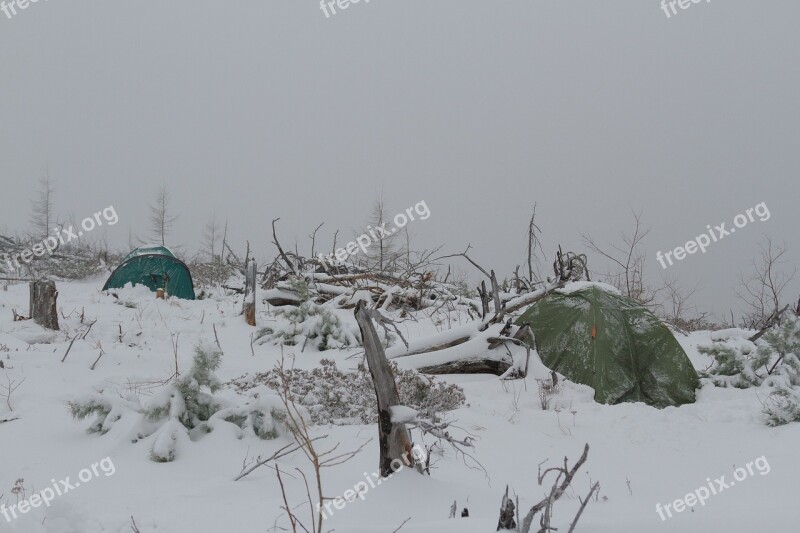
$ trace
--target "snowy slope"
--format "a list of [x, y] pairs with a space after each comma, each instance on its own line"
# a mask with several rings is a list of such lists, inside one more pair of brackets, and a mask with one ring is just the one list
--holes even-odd
[[[553, 525], [564, 533], [591, 481], [601, 482], [600, 498], [590, 503], [576, 530], [582, 532], [750, 532], [767, 524], [776, 532], [796, 531], [795, 481], [800, 477], [799, 424], [770, 429], [760, 421], [760, 400], [752, 390], [718, 389], [706, 384], [694, 405], [658, 410], [639, 404], [604, 406], [593, 403], [591, 389], [568, 382], [552, 410], [541, 410], [536, 380], [501, 383], [495, 376], [457, 376], [446, 379], [464, 387], [468, 405], [451, 414], [456, 426], [477, 437], [471, 459], [448, 450], [433, 455], [431, 477], [404, 470], [332, 514], [325, 526], [338, 532], [393, 532], [408, 518], [401, 532], [493, 532], [496, 528], [500, 499], [507, 483], [519, 498], [523, 513], [545, 493], [535, 480], [540, 462], [574, 461], [589, 442], [589, 459], [565, 497], [557, 504]], [[69, 476], [74, 485], [80, 471], [110, 457], [114, 474], [102, 470], [91, 480], [9, 522], [0, 513], [0, 532], [98, 533], [131, 531], [131, 515], [142, 533], [281, 532], [287, 525], [275, 472], [263, 467], [241, 481], [233, 482], [247, 457], [267, 456], [290, 442], [285, 436], [271, 442], [239, 435], [223, 425], [198, 441], [184, 443], [175, 462], [162, 464], [149, 461], [147, 440], [134, 444], [112, 432], [102, 437], [85, 433], [90, 421], [73, 421], [64, 402], [98, 388], [135, 389], [144, 395], [174, 372], [173, 342], [177, 336], [179, 370], [188, 368], [195, 344], [214, 340], [214, 325], [225, 354], [219, 374], [224, 381], [274, 367], [281, 357], [281, 348], [269, 345], [250, 346], [251, 329], [237, 315], [242, 302], [223, 296], [199, 301], [157, 301], [148, 290], [121, 290], [118, 299], [100, 292], [101, 280], [58, 284], [63, 332], [49, 333], [29, 321], [12, 322], [12, 308], [27, 315], [28, 286], [14, 284], [0, 294], [0, 385], [22, 382], [11, 398], [12, 412], [1, 398], [0, 419], [17, 418], [0, 424], [0, 502], [8, 506], [18, 502], [12, 488], [21, 477], [27, 498]], [[355, 459], [323, 472], [324, 493], [337, 497], [377, 471], [377, 432], [374, 426], [314, 427], [314, 435], [329, 435], [324, 441], [347, 452], [372, 439]], [[693, 508], [662, 521], [656, 509], [725, 475], [730, 482], [734, 469], [763, 456], [769, 466]], [[341, 368], [353, 368], [360, 359], [356, 350], [299, 353], [299, 349], [285, 349], [285, 355], [296, 354], [295, 366], [312, 369], [323, 357], [335, 359]], [[295, 466], [309, 472], [307, 460], [299, 452], [280, 461], [292, 506], [307, 499]], [[679, 339], [697, 368], [705, 368], [709, 361], [697, 352], [697, 345], [710, 342], [711, 333], [701, 332]], [[437, 332], [431, 321], [404, 322], [404, 336], [413, 340]], [[61, 361], [72, 337], [97, 318], [85, 340], [76, 340], [65, 362]], [[453, 501], [469, 510], [469, 518], [447, 518]], [[273, 320], [262, 308], [258, 318], [260, 325]], [[105, 352], [94, 370], [90, 370], [101, 349]], [[349, 311], [341, 311], [341, 318], [353, 322]]]

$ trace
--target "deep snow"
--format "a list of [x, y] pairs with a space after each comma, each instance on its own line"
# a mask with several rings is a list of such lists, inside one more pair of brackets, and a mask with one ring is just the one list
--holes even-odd
[[[591, 388], [568, 383], [555, 403], [558, 410], [541, 410], [535, 378], [503, 383], [493, 376], [454, 376], [446, 379], [463, 387], [469, 404], [450, 415], [455, 425], [477, 438], [473, 455], [486, 471], [448, 449], [432, 456], [432, 475], [427, 478], [407, 469], [331, 515], [325, 526], [338, 532], [392, 532], [409, 517], [401, 532], [495, 532], [501, 497], [507, 483], [519, 497], [523, 513], [545, 493], [535, 480], [539, 463], [578, 459], [585, 442], [591, 446], [588, 460], [568, 494], [557, 504], [553, 524], [564, 533], [591, 481], [601, 481], [600, 497], [590, 503], [577, 528], [580, 532], [640, 533], [645, 531], [749, 533], [762, 528], [785, 533], [797, 531], [796, 485], [800, 475], [797, 447], [800, 437], [800, 423], [772, 429], [761, 422], [761, 404], [754, 390], [722, 389], [705, 384], [695, 404], [659, 410], [640, 404], [606, 406], [593, 403]], [[148, 290], [128, 289], [119, 292], [120, 299], [101, 293], [102, 279], [58, 283], [63, 332], [49, 333], [30, 321], [13, 322], [11, 308], [27, 315], [28, 286], [16, 283], [0, 293], [0, 385], [25, 380], [11, 397], [13, 412], [0, 400], [0, 420], [17, 418], [0, 424], [0, 501], [8, 506], [18, 501], [11, 489], [21, 477], [28, 496], [68, 476], [74, 481], [80, 471], [108, 456], [114, 461], [114, 475], [98, 477], [8, 523], [0, 514], [0, 531], [66, 533], [131, 532], [131, 515], [142, 533], [264, 532], [287, 526], [275, 472], [265, 467], [234, 483], [245, 459], [269, 454], [290, 442], [287, 436], [267, 442], [251, 436], [239, 439], [233, 427], [218, 427], [204, 438], [183, 444], [174, 463], [157, 464], [148, 459], [149, 440], [133, 444], [111, 433], [102, 437], [85, 433], [90, 421], [73, 421], [64, 402], [100, 387], [130, 388], [132, 384], [162, 380], [174, 373], [173, 340], [178, 333], [179, 368], [188, 369], [195, 344], [214, 340], [213, 324], [225, 354], [218, 375], [224, 380], [273, 368], [282, 356], [279, 346], [255, 345], [251, 356], [250, 329], [238, 314], [242, 297], [218, 297], [199, 301], [157, 300]], [[374, 426], [314, 427], [314, 435], [329, 435], [320, 449], [339, 443], [344, 452], [373, 439], [357, 457], [322, 473], [325, 494], [337, 497], [377, 470], [377, 432]], [[755, 474], [693, 508], [662, 522], [655, 504], [667, 504], [723, 475], [730, 481], [735, 468], [763, 456], [769, 464], [769, 473]], [[302, 353], [292, 347], [297, 368], [312, 368], [322, 358], [334, 359], [341, 368], [353, 368], [360, 359], [353, 350]], [[709, 359], [697, 353], [697, 345], [710, 342], [710, 331], [677, 337], [698, 369], [707, 367]], [[305, 489], [296, 477], [286, 476], [290, 502], [304, 518]], [[405, 337], [411, 340], [437, 332], [431, 320], [402, 323]], [[296, 466], [310, 472], [306, 459], [299, 452], [279, 462], [287, 474]], [[97, 319], [86, 340], [77, 340], [65, 362], [61, 362], [71, 337]], [[453, 501], [469, 510], [469, 518], [447, 518]], [[258, 322], [263, 325], [272, 319], [260, 304]], [[340, 311], [340, 316], [354, 325], [351, 311]], [[106, 353], [91, 371], [101, 347]]]

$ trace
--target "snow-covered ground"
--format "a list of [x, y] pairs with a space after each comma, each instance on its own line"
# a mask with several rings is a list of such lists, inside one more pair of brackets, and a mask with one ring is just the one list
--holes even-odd
[[[90, 421], [74, 421], [64, 403], [98, 388], [128, 390], [137, 384], [142, 395], [148, 394], [143, 384], [166, 379], [174, 372], [173, 342], [177, 336], [180, 369], [188, 369], [196, 343], [214, 341], [214, 325], [225, 355], [218, 375], [224, 381], [273, 368], [282, 356], [280, 347], [250, 344], [251, 329], [238, 314], [242, 298], [221, 297], [195, 301], [157, 300], [147, 290], [123, 290], [118, 298], [101, 293], [102, 279], [58, 284], [62, 332], [47, 332], [30, 321], [13, 322], [12, 309], [27, 315], [28, 286], [14, 284], [0, 294], [0, 401], [0, 455], [0, 502], [10, 507], [24, 496], [11, 491], [19, 478], [26, 498], [68, 477], [75, 488], [9, 522], [0, 513], [0, 531], [67, 533], [131, 532], [132, 516], [141, 533], [283, 532], [287, 526], [275, 470], [262, 467], [240, 481], [233, 481], [247, 458], [268, 455], [291, 442], [286, 436], [270, 441], [236, 434], [235, 427], [220, 426], [198, 441], [181, 443], [176, 461], [161, 464], [149, 460], [149, 439], [134, 443], [114, 432], [102, 436], [86, 434]], [[503, 383], [494, 376], [454, 376], [446, 379], [463, 387], [468, 404], [451, 414], [455, 426], [477, 438], [472, 461], [450, 451], [433, 455], [431, 477], [404, 470], [332, 514], [325, 527], [336, 532], [393, 532], [407, 519], [402, 532], [493, 532], [496, 528], [501, 497], [507, 484], [518, 497], [523, 515], [547, 490], [536, 483], [538, 464], [577, 460], [586, 442], [591, 446], [589, 457], [570, 490], [556, 506], [553, 525], [564, 533], [593, 480], [602, 483], [598, 500], [590, 502], [578, 526], [579, 532], [750, 532], [766, 527], [775, 532], [797, 531], [796, 484], [800, 476], [800, 423], [770, 429], [761, 420], [761, 404], [754, 390], [724, 389], [705, 384], [695, 404], [659, 410], [640, 404], [606, 406], [593, 403], [591, 389], [568, 383], [556, 401], [557, 410], [541, 410], [536, 379]], [[337, 444], [343, 453], [373, 439], [356, 458], [322, 472], [325, 494], [339, 496], [377, 470], [377, 431], [375, 425], [315, 427], [314, 435], [329, 435], [320, 448]], [[308, 516], [305, 491], [295, 467], [310, 471], [304, 455], [297, 453], [279, 460], [291, 503], [302, 518]], [[662, 522], [656, 510], [724, 476], [729, 488]], [[295, 367], [312, 369], [322, 357], [335, 359], [341, 368], [357, 365], [356, 350], [299, 353], [299, 349], [283, 349], [286, 356], [296, 353]], [[710, 362], [696, 351], [698, 345], [711, 341], [710, 332], [678, 337], [699, 370]], [[404, 336], [412, 339], [435, 332], [432, 321], [403, 322]], [[734, 469], [763, 457], [753, 475], [732, 484]], [[65, 362], [61, 361], [72, 337], [97, 318], [85, 340], [76, 340]], [[90, 481], [77, 486], [79, 471], [100, 464]], [[2, 385], [19, 384], [7, 407]], [[261, 307], [258, 318], [260, 325], [273, 319]], [[459, 518], [448, 519], [452, 502], [457, 501]], [[351, 312], [341, 311], [341, 317], [354, 324]], [[90, 371], [102, 347], [104, 355]], [[465, 506], [470, 517], [459, 517]]]

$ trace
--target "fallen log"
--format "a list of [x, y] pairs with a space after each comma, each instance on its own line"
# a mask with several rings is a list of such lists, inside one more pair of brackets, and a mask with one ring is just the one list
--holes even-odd
[[472, 323], [447, 330], [432, 336], [409, 340], [409, 347], [399, 345], [389, 348], [386, 352], [388, 358], [393, 359], [439, 351], [456, 346], [460, 345], [480, 335], [481, 331], [478, 328], [478, 324]]
[[396, 356], [397, 357], [403, 357], [438, 351], [457, 346], [466, 342], [472, 338], [471, 336], [467, 335], [437, 344], [432, 345], [410, 351]]
[[454, 345], [446, 348], [409, 355], [402, 353], [394, 359], [400, 367], [412, 369], [428, 374], [463, 374], [486, 373], [502, 376], [514, 363], [513, 357], [503, 350], [489, 350], [490, 341], [505, 341], [500, 335], [504, 327], [496, 324], [491, 326], [482, 332], [474, 331], [474, 336], [469, 337], [465, 342], [454, 343], [461, 340], [459, 336], [447, 342]]
[[508, 301], [505, 306], [490, 319], [487, 324], [497, 323], [503, 320], [506, 315], [533, 304], [543, 299], [556, 290], [562, 288], [566, 285], [567, 281], [559, 281], [561, 282], [548, 284], [543, 288], [538, 290], [518, 297]]
[[455, 361], [438, 365], [417, 367], [418, 371], [425, 374], [436, 375], [459, 374], [493, 374], [499, 376], [505, 374], [512, 365], [513, 361], [508, 359], [504, 360], [494, 360], [488, 359], [469, 361]]
[[302, 300], [298, 294], [285, 289], [273, 288], [275, 289], [270, 289], [264, 292], [264, 297], [267, 303], [273, 306], [280, 307], [280, 306], [291, 305], [297, 306], [301, 304]]

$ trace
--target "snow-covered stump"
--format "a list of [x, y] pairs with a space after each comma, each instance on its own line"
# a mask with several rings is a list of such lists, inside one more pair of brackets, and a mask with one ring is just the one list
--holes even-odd
[[[404, 422], [393, 419], [392, 408], [397, 408], [401, 406], [395, 381], [382, 345], [363, 301], [359, 301], [354, 311], [355, 317], [360, 329], [367, 362], [374, 384], [378, 407], [379, 446], [380, 450], [379, 466], [381, 477], [388, 477], [401, 466], [413, 466], [415, 462], [410, 435]], [[400, 461], [398, 466], [393, 466], [396, 461]], [[397, 414], [402, 414], [400, 409]]]
[[250, 259], [247, 263], [243, 305], [242, 312], [248, 325], [252, 326], [256, 326], [256, 271], [257, 273], [256, 262], [254, 259]]
[[30, 317], [38, 324], [48, 329], [55, 330], [59, 330], [57, 307], [57, 302], [58, 292], [56, 288], [55, 282], [46, 280], [35, 281], [30, 283]]

